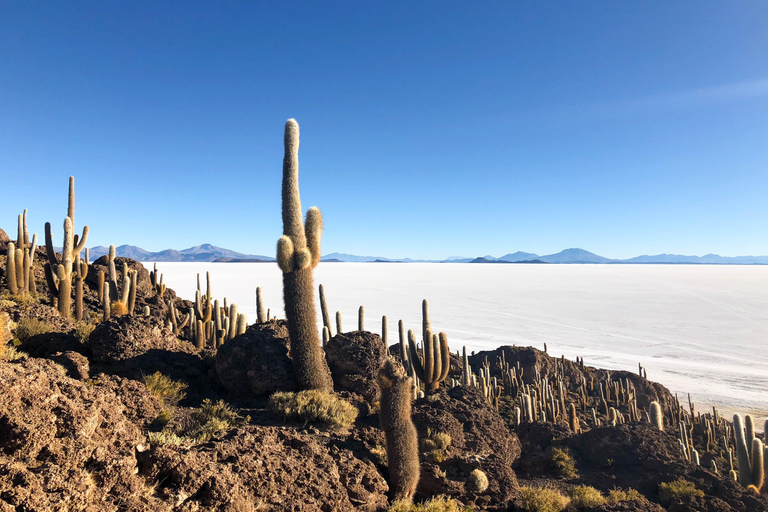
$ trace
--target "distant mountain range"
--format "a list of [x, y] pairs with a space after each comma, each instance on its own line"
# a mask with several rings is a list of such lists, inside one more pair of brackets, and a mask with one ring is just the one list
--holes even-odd
[[[454, 263], [539, 263], [562, 264], [768, 264], [768, 256], [747, 256], [725, 257], [714, 254], [708, 254], [704, 256], [694, 256], [663, 254], [653, 256], [645, 255], [623, 260], [610, 259], [579, 248], [570, 248], [555, 254], [545, 255], [519, 251], [499, 257], [488, 255], [474, 258], [454, 256], [441, 260], [417, 260], [409, 258], [398, 259], [370, 256], [361, 256], [344, 253], [331, 253], [322, 257], [322, 261], [331, 262], [425, 262]], [[145, 262], [221, 262], [243, 261], [260, 262], [275, 262], [275, 257], [245, 254], [208, 244], [203, 244], [182, 250], [167, 249], [157, 252], [151, 252], [135, 246], [123, 245], [115, 248], [118, 256]], [[90, 247], [90, 259], [94, 260], [103, 255], [108, 254], [109, 248], [102, 246]]]
[[[204, 244], [181, 250], [168, 249], [158, 252], [151, 252], [135, 246], [123, 245], [116, 247], [116, 255], [144, 262], [212, 262], [218, 260], [230, 261], [235, 260], [270, 261], [275, 261], [275, 257], [270, 257], [258, 255], [250, 255], [241, 253], [209, 244]], [[97, 246], [89, 249], [91, 261], [109, 253], [109, 247]]]

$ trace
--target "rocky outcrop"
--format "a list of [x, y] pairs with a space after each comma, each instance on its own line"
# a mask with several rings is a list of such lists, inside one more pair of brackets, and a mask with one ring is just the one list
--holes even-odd
[[381, 367], [387, 356], [387, 349], [379, 335], [366, 331], [353, 331], [336, 335], [328, 341], [325, 347], [326, 358], [333, 378], [335, 389], [352, 392], [360, 395], [370, 403], [374, 402], [378, 394], [378, 387], [376, 383], [376, 374]]
[[215, 367], [220, 383], [231, 395], [243, 398], [265, 396], [278, 391], [292, 391], [298, 388], [294, 375], [292, 361], [289, 356], [290, 341], [286, 323], [281, 320], [272, 320], [262, 324], [256, 324], [249, 326], [246, 332], [223, 344], [217, 351]]

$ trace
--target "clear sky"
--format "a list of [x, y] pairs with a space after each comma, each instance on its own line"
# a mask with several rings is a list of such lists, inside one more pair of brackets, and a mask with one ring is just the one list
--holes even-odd
[[132, 244], [153, 251], [210, 243], [247, 253], [272, 255], [281, 230], [280, 197], [283, 124], [294, 116], [301, 126], [300, 179], [303, 207], [317, 205], [324, 215], [323, 251], [392, 257], [436, 258], [503, 254], [519, 250], [546, 254], [577, 246], [611, 258], [663, 253], [741, 255], [768, 255], [768, 1], [595, 2], [337, 1], [125, 2], [0, 2], [0, 225], [14, 237], [16, 216], [28, 207], [30, 226], [42, 239], [44, 222], [51, 221], [56, 245], [61, 243], [68, 175], [76, 177], [76, 229], [90, 225], [89, 246]]

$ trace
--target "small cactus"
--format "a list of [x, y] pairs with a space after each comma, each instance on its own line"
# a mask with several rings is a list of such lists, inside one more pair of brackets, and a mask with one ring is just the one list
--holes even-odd
[[738, 480], [741, 485], [745, 487], [752, 483], [751, 467], [749, 457], [749, 450], [747, 446], [742, 418], [738, 413], [733, 416], [733, 427], [737, 454], [738, 466]]
[[660, 404], [656, 401], [652, 401], [650, 405], [650, 416], [651, 424], [660, 430], [664, 432], [664, 418], [662, 410]]

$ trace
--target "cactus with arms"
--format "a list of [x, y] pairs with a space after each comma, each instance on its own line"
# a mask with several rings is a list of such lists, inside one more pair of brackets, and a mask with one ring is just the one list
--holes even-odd
[[306, 221], [302, 222], [302, 212], [299, 192], [298, 173], [299, 126], [295, 120], [290, 119], [286, 122], [284, 135], [285, 153], [283, 165], [282, 200], [283, 235], [277, 242], [277, 262], [283, 273], [283, 285], [285, 309], [291, 343], [291, 353], [297, 380], [301, 389], [314, 389], [332, 391], [333, 383], [322, 349], [316, 321], [316, 310], [314, 301], [313, 270], [320, 261], [320, 243], [322, 220], [319, 209], [311, 207], [306, 214]]
[[58, 262], [53, 246], [50, 223], [45, 224], [46, 249], [48, 261], [45, 265], [46, 279], [52, 296], [58, 300], [58, 310], [60, 315], [69, 317], [71, 308], [71, 298], [74, 256], [79, 254], [84, 249], [87, 239], [89, 230], [88, 226], [84, 226], [82, 235], [78, 240], [74, 232], [74, 210], [75, 206], [74, 185], [74, 177], [70, 176], [69, 181], [68, 214], [64, 221], [64, 236], [62, 254], [62, 263]]

